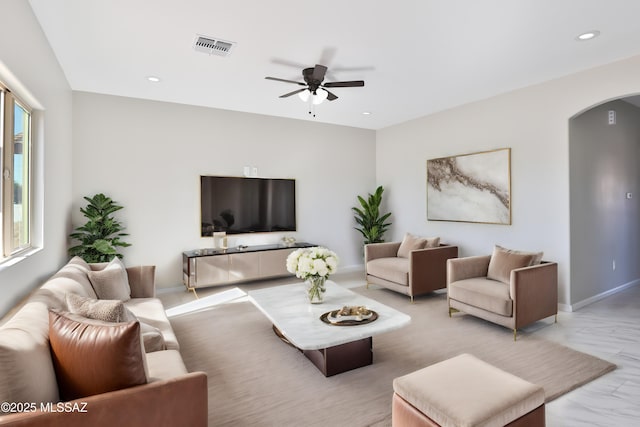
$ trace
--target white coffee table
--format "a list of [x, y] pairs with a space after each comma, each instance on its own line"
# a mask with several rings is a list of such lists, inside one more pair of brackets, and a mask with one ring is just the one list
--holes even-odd
[[[309, 304], [304, 283], [271, 287], [248, 292], [249, 298], [253, 303], [272, 323], [277, 334], [306, 355], [327, 377], [353, 369], [372, 364], [372, 336], [398, 329], [410, 323], [410, 316], [385, 305], [344, 288], [331, 281], [327, 281], [324, 304]], [[378, 314], [378, 318], [373, 322], [351, 326], [338, 326], [325, 323], [319, 319], [325, 313], [339, 309], [344, 306], [365, 306]]]

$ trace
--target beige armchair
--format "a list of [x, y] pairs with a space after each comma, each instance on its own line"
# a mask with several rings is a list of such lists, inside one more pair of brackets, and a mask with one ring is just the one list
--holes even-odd
[[371, 284], [376, 284], [409, 296], [413, 302], [414, 296], [422, 295], [446, 287], [446, 263], [448, 259], [457, 257], [458, 247], [439, 243], [439, 238], [429, 239], [421, 239], [427, 244], [434, 247], [415, 249], [410, 247], [421, 246], [419, 242], [407, 245], [407, 236], [403, 242], [378, 243], [365, 245], [365, 263], [367, 287]]
[[458, 311], [473, 315], [513, 330], [514, 340], [516, 339], [517, 329], [550, 316], [557, 316], [558, 295], [557, 284], [557, 263], [538, 260], [543, 255], [507, 250], [497, 246], [492, 256], [477, 256], [447, 260], [447, 280], [449, 315]]

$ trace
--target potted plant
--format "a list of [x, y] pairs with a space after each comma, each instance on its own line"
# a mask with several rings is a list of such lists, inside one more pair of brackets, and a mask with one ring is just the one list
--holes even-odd
[[383, 236], [391, 224], [385, 222], [392, 213], [387, 213], [383, 215], [380, 214], [380, 206], [384, 189], [383, 186], [379, 186], [373, 194], [368, 194], [367, 200], [360, 196], [357, 197], [361, 207], [351, 207], [355, 214], [355, 219], [359, 226], [354, 228], [364, 236], [364, 244], [384, 242]]
[[88, 220], [84, 225], [76, 228], [74, 232], [70, 234], [71, 238], [77, 240], [79, 244], [70, 248], [67, 253], [72, 256], [79, 256], [89, 263], [104, 262], [111, 261], [115, 256], [122, 258], [122, 254], [118, 253], [118, 248], [132, 246], [119, 238], [129, 235], [122, 232], [125, 228], [118, 220], [113, 217], [113, 213], [123, 208], [115, 203], [111, 198], [100, 193], [90, 197], [83, 197], [89, 204], [84, 208], [79, 209]]

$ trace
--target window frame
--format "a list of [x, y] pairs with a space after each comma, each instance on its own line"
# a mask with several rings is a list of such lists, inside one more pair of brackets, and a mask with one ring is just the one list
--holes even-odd
[[[0, 81], [0, 143], [0, 177], [2, 181], [0, 188], [0, 195], [1, 237], [2, 250], [0, 254], [0, 263], [17, 256], [19, 256], [33, 248], [33, 138], [32, 134], [33, 108], [19, 97], [15, 95], [7, 85]], [[17, 105], [28, 114], [28, 122], [24, 130], [23, 151], [27, 156], [25, 165], [28, 169], [25, 175], [27, 180], [26, 202], [27, 238], [25, 243], [14, 244], [15, 237], [14, 226], [15, 169], [14, 165], [15, 157], [15, 121], [14, 110]]]

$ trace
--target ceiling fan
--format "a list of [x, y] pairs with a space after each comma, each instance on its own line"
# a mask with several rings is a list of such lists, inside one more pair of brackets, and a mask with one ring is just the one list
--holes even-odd
[[330, 101], [338, 99], [338, 97], [326, 88], [353, 87], [363, 87], [365, 82], [361, 80], [353, 81], [329, 82], [323, 83], [327, 69], [325, 65], [316, 64], [316, 66], [303, 69], [302, 73], [304, 82], [290, 80], [273, 77], [265, 77], [265, 79], [295, 84], [306, 87], [281, 95], [280, 98], [285, 98], [293, 95], [298, 94], [301, 99], [306, 102], [311, 98], [312, 104], [317, 105], [321, 103], [326, 99]]

